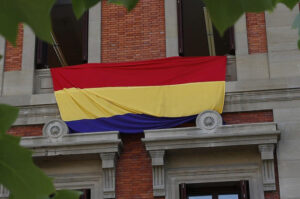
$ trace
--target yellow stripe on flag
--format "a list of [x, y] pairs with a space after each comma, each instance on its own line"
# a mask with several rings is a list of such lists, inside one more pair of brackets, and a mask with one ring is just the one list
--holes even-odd
[[180, 117], [194, 115], [206, 110], [214, 110], [221, 113], [223, 109], [225, 88], [225, 81], [216, 81], [214, 82], [204, 82], [162, 86], [150, 86], [128, 87], [114, 87], [94, 88], [82, 89], [72, 88], [60, 90], [55, 92], [56, 99], [60, 110], [61, 116], [64, 121], [69, 121], [85, 119], [93, 119], [118, 115], [122, 115], [127, 113], [140, 114], [146, 114], [159, 117]]

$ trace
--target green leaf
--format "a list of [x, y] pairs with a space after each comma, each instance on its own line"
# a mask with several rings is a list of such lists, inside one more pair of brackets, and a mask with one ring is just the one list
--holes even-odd
[[267, 10], [272, 10], [274, 7], [275, 2], [272, 0], [203, 0], [206, 5], [209, 12], [212, 20], [216, 28], [217, 28], [221, 35], [239, 19], [243, 13], [248, 12], [261, 12]]
[[0, 121], [0, 133], [5, 133], [10, 127], [16, 119], [18, 115], [18, 108], [11, 106], [3, 104], [0, 104], [0, 116], [1, 114]]
[[50, 178], [45, 175], [40, 169], [33, 164], [32, 159], [32, 152], [24, 148], [19, 145], [20, 138], [16, 137], [6, 134], [0, 134], [0, 184], [2, 184], [9, 190], [11, 194], [10, 198], [17, 199], [38, 199], [47, 198], [50, 194], [55, 192], [54, 187]]
[[299, 0], [280, 0], [278, 1], [286, 5], [289, 9], [293, 9], [298, 2], [299, 4]]
[[82, 193], [83, 192], [78, 191], [64, 190], [59, 190], [59, 192], [58, 190], [52, 199], [78, 199]]
[[18, 30], [18, 24], [23, 23], [28, 24], [38, 37], [43, 40], [47, 41], [51, 43], [52, 42], [51, 37], [51, 27], [50, 12], [55, 0], [0, 0], [0, 34], [4, 36], [7, 40], [13, 44], [15, 44], [16, 39]]
[[298, 41], [298, 47], [300, 50], [300, 14], [299, 12], [295, 19], [292, 25], [293, 30], [294, 29], [298, 29], [299, 40]]
[[72, 0], [72, 4], [74, 13], [77, 19], [79, 19], [83, 14], [83, 13], [91, 7], [98, 3], [101, 0]]
[[108, 0], [109, 3], [112, 3], [124, 6], [126, 7], [128, 11], [130, 11], [135, 7], [139, 0]]

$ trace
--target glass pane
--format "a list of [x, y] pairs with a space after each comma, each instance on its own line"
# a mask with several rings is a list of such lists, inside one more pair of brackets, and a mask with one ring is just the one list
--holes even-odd
[[218, 198], [219, 199], [238, 199], [238, 197], [239, 199], [238, 194], [221, 194], [223, 195], [219, 195]]
[[188, 199], [212, 199], [212, 195], [208, 195], [206, 196], [189, 196]]

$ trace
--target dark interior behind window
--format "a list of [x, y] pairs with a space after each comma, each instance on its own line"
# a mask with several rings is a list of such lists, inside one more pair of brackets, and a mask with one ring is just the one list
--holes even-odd
[[249, 189], [248, 182], [246, 181], [235, 181], [233, 182], [226, 182], [206, 183], [202, 183], [184, 184], [180, 184], [180, 198], [183, 199], [250, 199], [249, 196]]
[[179, 51], [181, 56], [208, 56], [212, 55], [209, 49], [209, 41], [208, 37], [213, 34], [214, 45], [215, 51], [215, 55], [219, 55], [234, 54], [234, 35], [233, 28], [229, 28], [224, 34], [222, 38], [213, 25], [213, 31], [207, 31], [207, 24], [209, 24], [205, 19], [205, 4], [200, 0], [178, 0], [178, 15], [179, 37]]
[[[73, 65], [85, 63], [87, 62], [87, 49], [88, 13], [85, 13], [78, 21], [75, 17], [73, 12], [72, 7], [71, 1], [67, 0], [58, 0], [51, 10], [51, 16], [53, 31], [53, 35], [55, 38], [68, 65]], [[38, 39], [37, 38], [36, 45], [36, 68], [38, 69], [54, 67], [58, 67], [62, 65], [52, 45], [50, 45]]]

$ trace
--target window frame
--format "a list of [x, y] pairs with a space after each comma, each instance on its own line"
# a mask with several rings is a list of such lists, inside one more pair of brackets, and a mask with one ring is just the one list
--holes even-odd
[[197, 183], [187, 184], [183, 183], [179, 185], [180, 193], [180, 199], [187, 199], [191, 196], [212, 196], [212, 199], [218, 199], [218, 196], [222, 195], [231, 194], [236, 194], [238, 195], [238, 199], [250, 199], [249, 196], [249, 190], [248, 181], [244, 180], [240, 180], [242, 181], [226, 182], [202, 183]]

